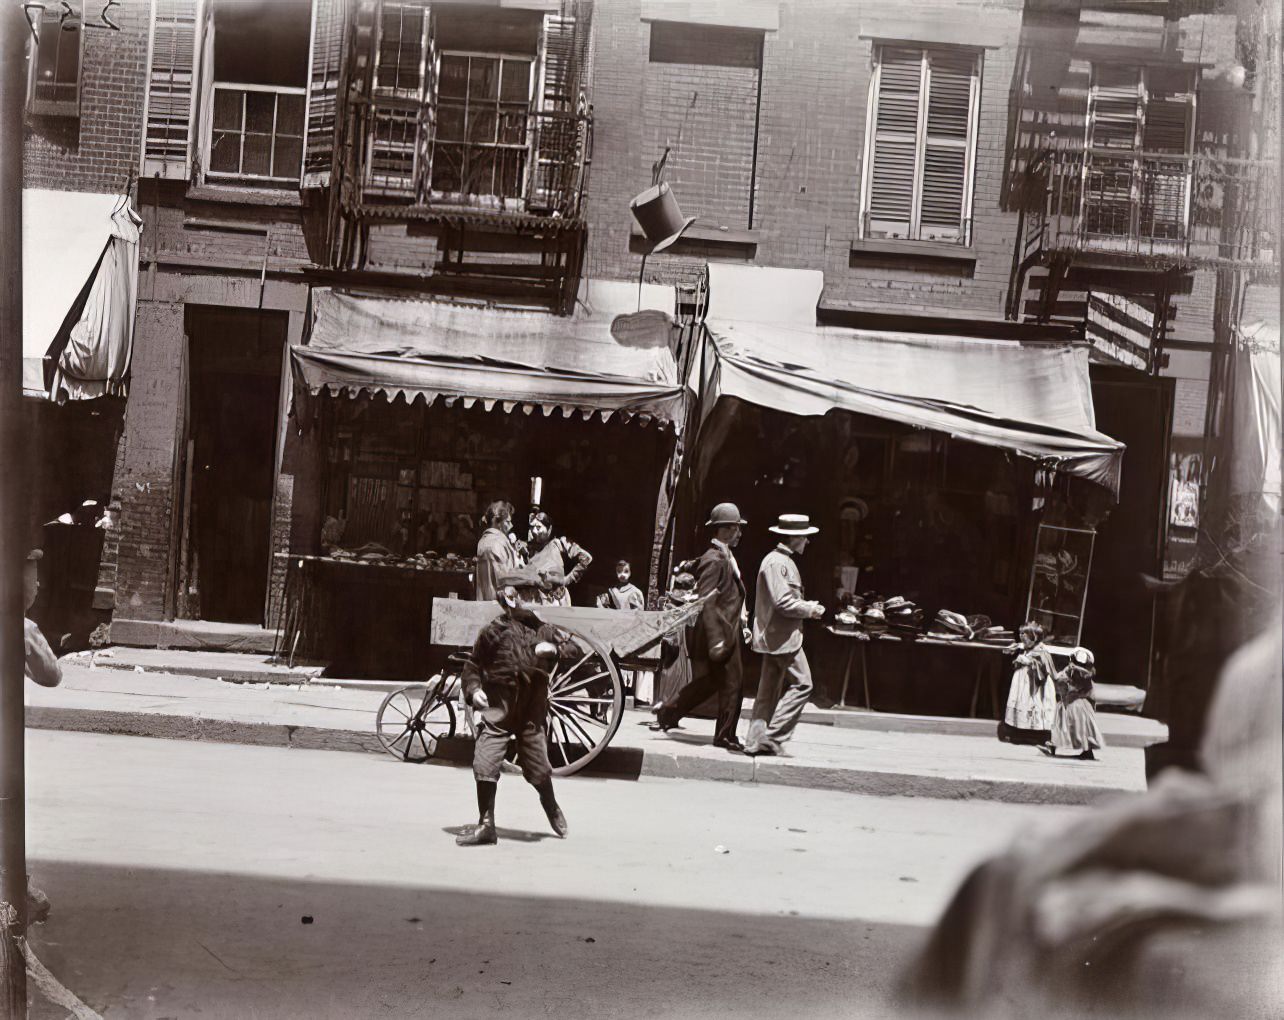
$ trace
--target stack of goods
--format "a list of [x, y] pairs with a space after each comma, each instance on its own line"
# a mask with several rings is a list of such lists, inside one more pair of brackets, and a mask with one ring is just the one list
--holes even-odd
[[1005, 645], [1010, 644], [1014, 637], [1012, 631], [1000, 626], [995, 626], [990, 618], [982, 614], [966, 617], [961, 614], [943, 608], [937, 614], [927, 636], [940, 640], [955, 641], [969, 641], [986, 644]]
[[894, 596], [884, 603], [883, 610], [890, 633], [911, 640], [921, 636], [924, 624], [924, 614], [921, 608], [900, 596]]

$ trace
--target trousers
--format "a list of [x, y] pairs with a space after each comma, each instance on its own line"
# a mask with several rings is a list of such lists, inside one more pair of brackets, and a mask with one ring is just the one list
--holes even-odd
[[813, 690], [813, 682], [808, 660], [801, 646], [796, 652], [783, 654], [763, 654], [762, 667], [752, 717], [755, 722], [761, 721], [767, 725], [766, 737], [778, 743], [788, 739], [796, 727], [803, 710], [810, 700]]
[[473, 766], [475, 779], [479, 781], [499, 782], [510, 736], [516, 736], [518, 763], [527, 782], [536, 786], [553, 776], [547, 746], [547, 690], [528, 687], [517, 688], [485, 683], [483, 687], [491, 706], [478, 714]]
[[716, 692], [718, 701], [714, 740], [734, 738], [739, 718], [742, 682], [742, 667], [739, 643], [736, 643], [728, 660], [720, 663], [692, 657], [691, 664], [693, 678], [678, 694], [672, 703], [661, 710], [660, 718], [672, 726]]

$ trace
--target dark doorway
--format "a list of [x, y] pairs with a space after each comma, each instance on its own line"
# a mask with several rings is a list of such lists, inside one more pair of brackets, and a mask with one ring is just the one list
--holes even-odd
[[1173, 380], [1147, 376], [1130, 369], [1093, 365], [1091, 377], [1097, 429], [1127, 445], [1122, 464], [1119, 501], [1098, 529], [1083, 627], [1083, 642], [1094, 651], [1100, 680], [1147, 688], [1154, 621], [1154, 597], [1143, 582], [1143, 575], [1161, 577], [1167, 508], [1168, 452], [1172, 418]]
[[189, 404], [188, 437], [182, 483], [188, 495], [186, 525], [181, 536], [179, 616], [215, 621], [262, 624], [264, 618], [271, 548], [271, 523], [282, 357], [288, 324], [287, 313], [189, 306], [186, 323], [189, 340]]

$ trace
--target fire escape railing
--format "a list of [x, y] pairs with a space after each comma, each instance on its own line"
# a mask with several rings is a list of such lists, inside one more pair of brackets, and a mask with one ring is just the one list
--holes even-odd
[[1023, 258], [1041, 251], [1072, 251], [1142, 257], [1174, 262], [1278, 262], [1272, 228], [1279, 198], [1279, 165], [1265, 161], [1238, 159], [1201, 154], [1179, 155], [1111, 149], [1058, 149], [1039, 152], [1026, 169], [1025, 191], [1027, 218], [1020, 242]]

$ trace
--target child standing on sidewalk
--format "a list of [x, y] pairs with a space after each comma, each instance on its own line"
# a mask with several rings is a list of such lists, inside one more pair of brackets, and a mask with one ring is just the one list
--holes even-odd
[[[598, 608], [621, 610], [645, 610], [645, 597], [639, 588], [631, 583], [631, 564], [626, 560], [620, 559], [616, 565], [617, 583], [597, 598]], [[654, 673], [644, 670], [623, 670], [621, 674], [627, 685], [632, 689], [635, 705], [650, 705], [653, 695]]]
[[1092, 651], [1080, 646], [1073, 651], [1069, 665], [1054, 676], [1058, 699], [1049, 742], [1039, 746], [1042, 752], [1055, 758], [1059, 751], [1078, 752], [1077, 757], [1082, 760], [1095, 760], [1094, 750], [1104, 747], [1104, 738], [1096, 719], [1093, 698], [1093, 688], [1095, 677], [1095, 661]]

